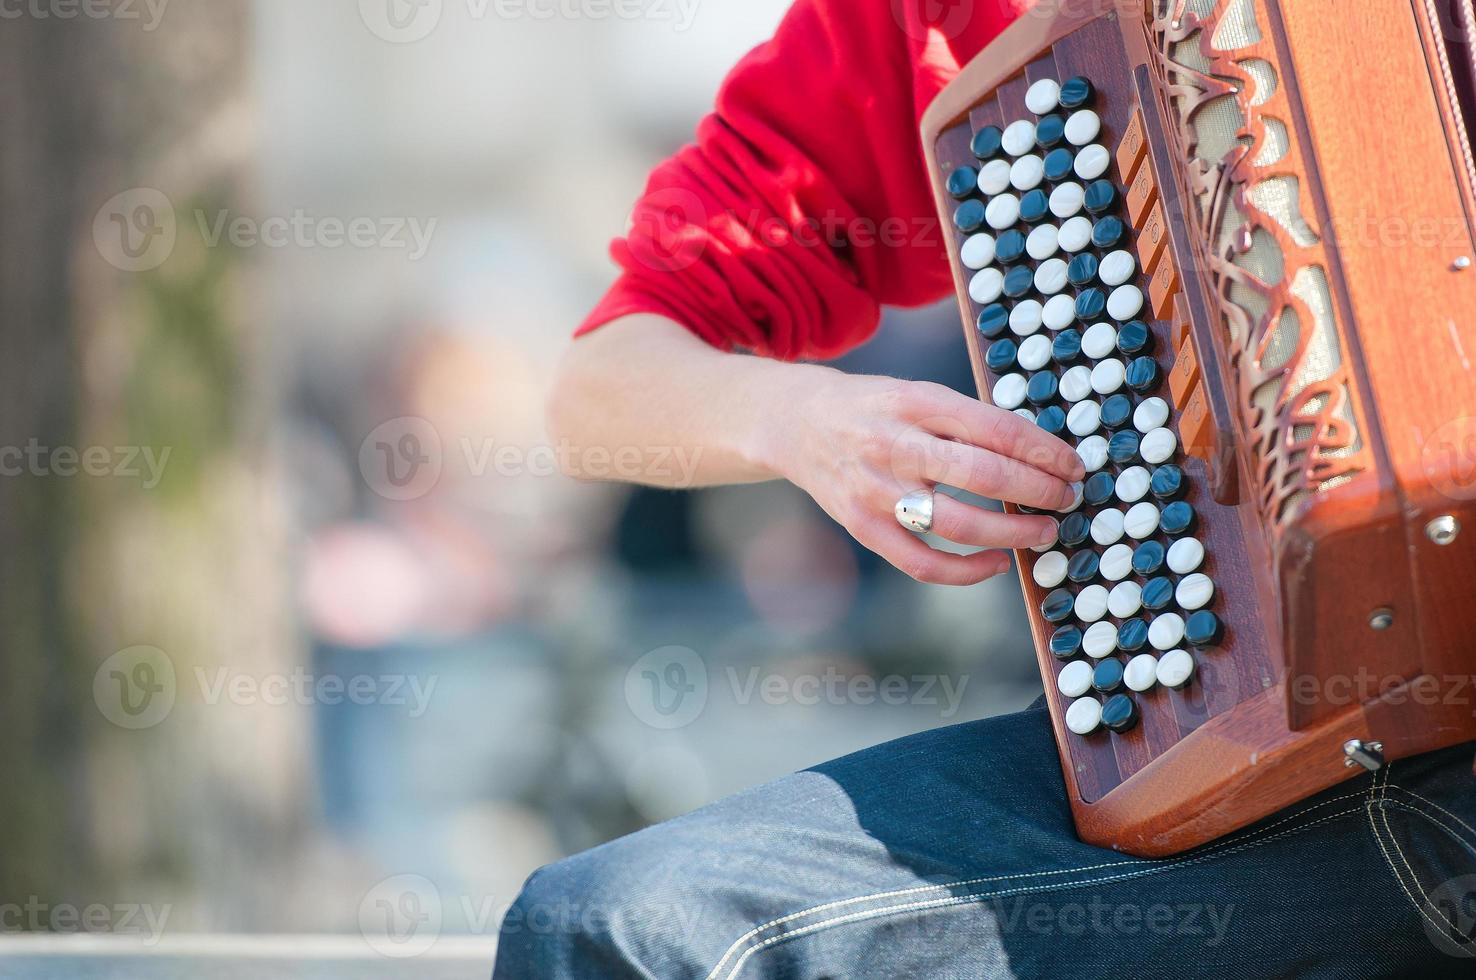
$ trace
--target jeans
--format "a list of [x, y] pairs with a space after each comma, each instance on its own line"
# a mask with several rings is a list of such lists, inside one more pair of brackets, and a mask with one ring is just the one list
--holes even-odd
[[1393, 763], [1376, 774], [1363, 774], [1228, 838], [1171, 859], [1140, 859], [1083, 844], [1075, 837], [1047, 712], [1039, 705], [1021, 713], [945, 728], [877, 746], [748, 791], [536, 871], [503, 923], [494, 980], [530, 978], [683, 978], [1306, 977], [1476, 976], [1476, 793], [1471, 744]]

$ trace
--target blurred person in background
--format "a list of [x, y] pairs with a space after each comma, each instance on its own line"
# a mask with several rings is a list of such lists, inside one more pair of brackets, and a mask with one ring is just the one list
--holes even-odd
[[[1007, 551], [1055, 541], [1055, 521], [1041, 514], [1003, 515], [933, 491], [941, 483], [1050, 513], [1071, 508], [1084, 470], [1073, 449], [1021, 418], [933, 384], [843, 374], [819, 364], [867, 341], [884, 305], [917, 305], [947, 295], [951, 284], [916, 131], [920, 114], [958, 69], [1031, 5], [1023, 0], [978, 0], [942, 27], [912, 3], [798, 0], [773, 40], [750, 53], [729, 77], [695, 141], [653, 172], [628, 236], [613, 247], [623, 275], [584, 323], [564, 361], [549, 412], [556, 440], [645, 464], [623, 472], [631, 482], [676, 488], [787, 479], [807, 492], [861, 543], [924, 583], [969, 586], [1009, 570]], [[1179, 858], [1146, 861], [1094, 848], [1076, 840], [1047, 712], [1039, 701], [1031, 710], [891, 742], [754, 789], [536, 872], [503, 923], [496, 977], [1148, 976], [1237, 970], [1250, 975], [1395, 975], [1452, 963], [1424, 934], [1428, 919], [1369, 832], [1375, 795], [1404, 794], [1476, 824], [1467, 746], [1436, 753], [1332, 789], [1263, 824]], [[1409, 841], [1404, 854], [1436, 881], [1472, 871], [1469, 843]], [[926, 530], [975, 552], [934, 550], [915, 531]], [[687, 471], [666, 464], [671, 455], [695, 462]]]

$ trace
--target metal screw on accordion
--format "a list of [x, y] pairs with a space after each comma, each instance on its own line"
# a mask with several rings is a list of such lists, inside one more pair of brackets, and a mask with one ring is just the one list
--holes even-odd
[[1470, 269], [1473, 264], [1472, 256], [1463, 255], [1456, 258], [1452, 264], [1453, 271], [1464, 271]]
[[1359, 739], [1351, 739], [1343, 744], [1344, 763], [1347, 768], [1361, 766], [1372, 773], [1380, 769], [1386, 764], [1383, 754], [1384, 744], [1380, 741], [1363, 742]]
[[1451, 544], [1456, 538], [1460, 532], [1461, 528], [1460, 522], [1452, 515], [1444, 515], [1431, 520], [1426, 526], [1426, 533], [1428, 538], [1437, 545], [1444, 546]]
[[1382, 607], [1374, 610], [1370, 615], [1369, 622], [1370, 628], [1376, 631], [1383, 631], [1391, 628], [1394, 622], [1394, 614], [1392, 608]]

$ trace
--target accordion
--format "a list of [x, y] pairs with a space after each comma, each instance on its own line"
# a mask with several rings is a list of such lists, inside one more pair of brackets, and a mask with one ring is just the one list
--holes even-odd
[[1016, 555], [1069, 796], [1081, 839], [1142, 857], [1173, 855], [1222, 836], [1354, 775], [1411, 755], [1476, 739], [1476, 223], [1476, 61], [1473, 0], [1066, 0], [1037, 4], [962, 70], [924, 115], [922, 136], [980, 393], [999, 407], [1018, 412], [1076, 447], [1088, 470], [1076, 507], [1060, 514], [1057, 543]]

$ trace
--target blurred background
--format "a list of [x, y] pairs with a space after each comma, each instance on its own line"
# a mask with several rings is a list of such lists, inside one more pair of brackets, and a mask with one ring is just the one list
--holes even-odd
[[[0, 974], [30, 957], [88, 955], [97, 941], [192, 956], [195, 936], [327, 935], [326, 954], [432, 977], [431, 961], [461, 959], [445, 976], [485, 976], [499, 919], [533, 868], [745, 787], [893, 737], [1023, 707], [1040, 687], [1013, 578], [958, 592], [914, 584], [858, 547], [801, 493], [779, 484], [678, 494], [564, 480], [542, 424], [547, 378], [572, 328], [613, 276], [605, 254], [653, 164], [687, 140], [729, 66], [776, 27], [786, 0], [25, 0], [0, 7], [0, 322], [7, 354], [0, 362], [0, 733]], [[954, 308], [891, 313], [879, 336], [842, 366], [972, 387]]]

